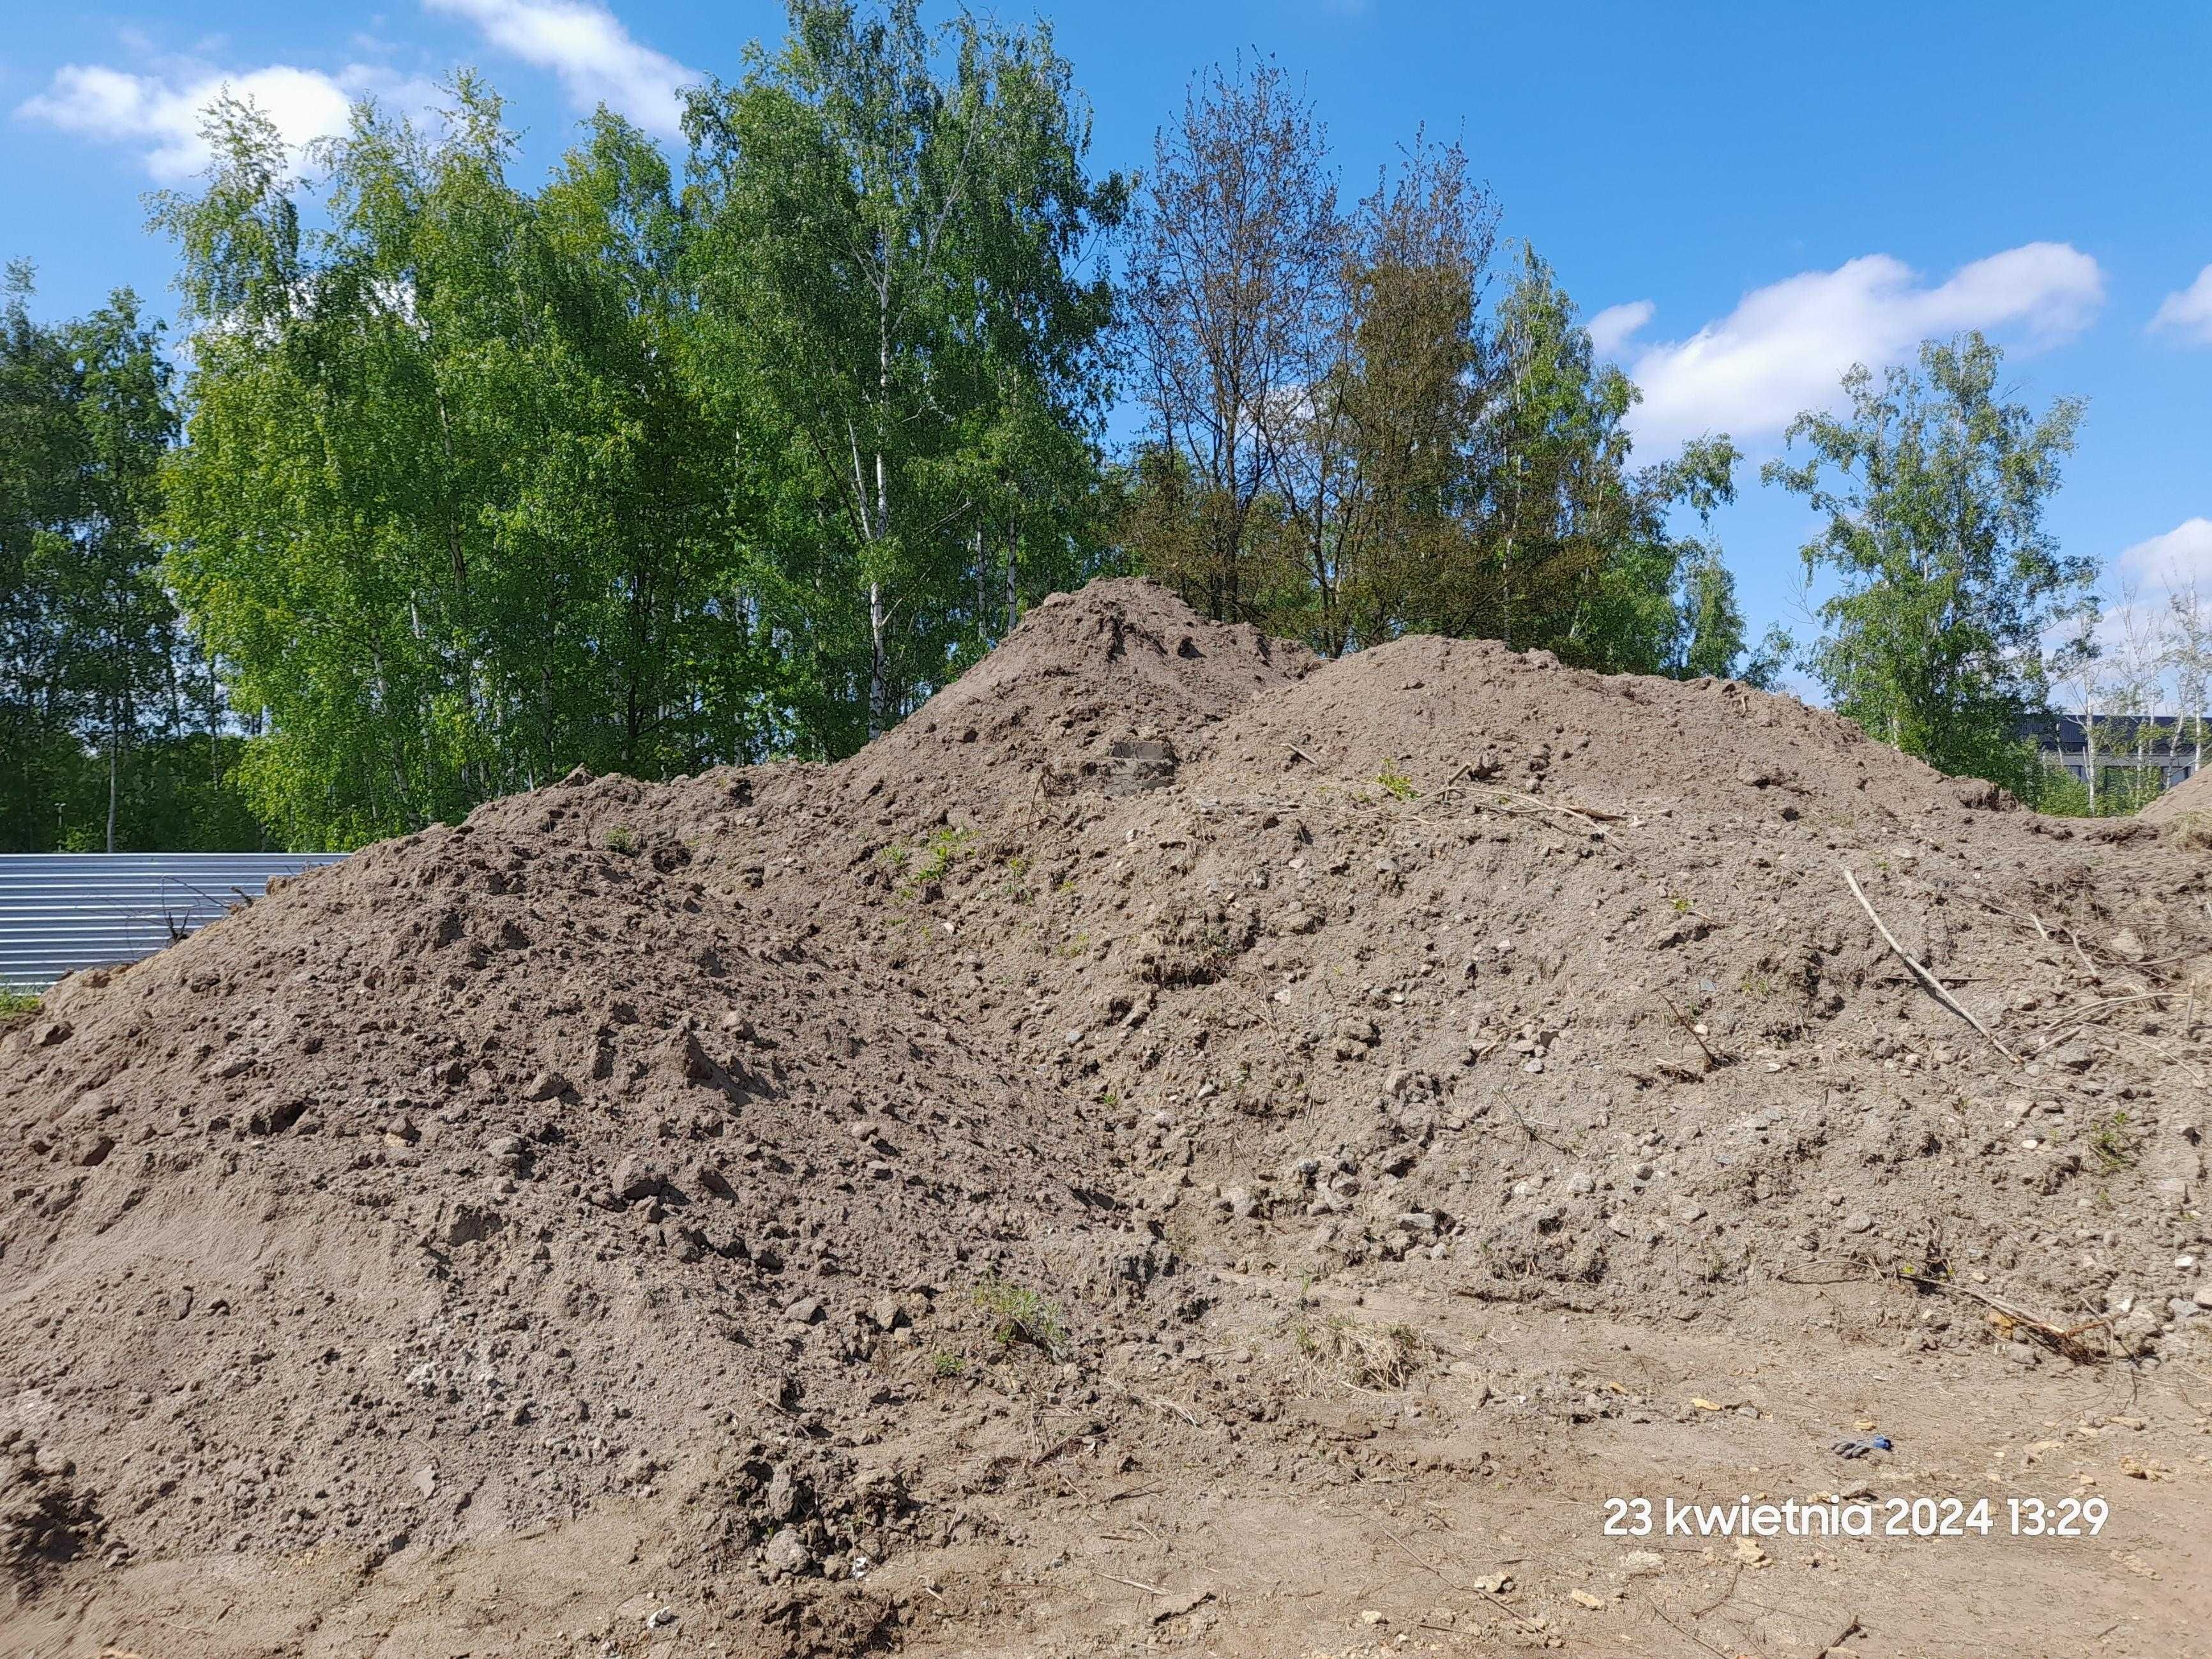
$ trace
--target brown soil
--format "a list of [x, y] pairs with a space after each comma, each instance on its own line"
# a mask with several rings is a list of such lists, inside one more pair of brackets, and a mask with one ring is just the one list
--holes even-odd
[[[2081, 831], [1873, 744], [1835, 717], [1729, 684], [1597, 677], [1489, 644], [1411, 639], [1331, 665], [1122, 581], [1046, 603], [980, 667], [848, 763], [720, 771], [663, 786], [579, 776], [315, 872], [143, 964], [74, 977], [0, 1038], [9, 1182], [0, 1240], [0, 1653], [146, 1655], [1387, 1653], [2180, 1653], [2209, 1651], [2212, 1396], [2203, 1155], [2212, 917], [2203, 855], [2138, 823]], [[1822, 1540], [1607, 1536], [1606, 1498], [1733, 1501], [1854, 1493], [1993, 1501], [1988, 1535]], [[2096, 1538], [2010, 1537], [2012, 1499], [2106, 1499]], [[1878, 1431], [1893, 1449], [1846, 1462], [1827, 1443]], [[1950, 1003], [1886, 945], [1844, 872]]]
[[[2212, 773], [2200, 773], [2154, 799], [2139, 810], [2136, 816], [2141, 820], [2162, 826], [2179, 823], [2186, 820], [2208, 820], [2212, 812]], [[2199, 844], [2212, 844], [2212, 836], [2199, 836]]]

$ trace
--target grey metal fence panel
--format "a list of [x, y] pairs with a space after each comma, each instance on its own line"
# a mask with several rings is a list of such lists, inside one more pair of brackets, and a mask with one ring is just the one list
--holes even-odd
[[242, 902], [264, 896], [270, 879], [342, 859], [339, 854], [0, 854], [0, 985], [14, 990], [42, 990], [70, 971], [107, 963], [136, 961], [207, 924]]

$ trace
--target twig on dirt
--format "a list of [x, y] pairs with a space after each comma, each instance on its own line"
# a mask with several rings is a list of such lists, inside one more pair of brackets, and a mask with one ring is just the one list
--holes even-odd
[[2056, 1039], [2055, 1033], [2070, 1029], [2090, 1019], [2100, 1011], [2143, 1000], [2161, 1000], [2171, 995], [2170, 992], [2158, 991], [2100, 1000], [2071, 1012], [2063, 1018], [2040, 1029], [2047, 1034], [2039, 1047], [2039, 1052], [2048, 1048]]
[[2212, 1089], [2205, 1076], [2188, 1061], [2169, 1049], [2135, 1033], [2116, 1031], [2100, 1026], [2083, 1027], [2083, 1034], [2094, 1040], [2113, 1042], [2123, 1040], [2137, 1044], [2149, 1050], [2160, 1058], [2185, 1072], [2200, 1089]]
[[2100, 983], [2103, 976], [2091, 961], [2080, 942], [2076, 933], [2069, 927], [2067, 930], [2068, 939], [2093, 982]]
[[1665, 1005], [1676, 1021], [1693, 1040], [1717, 1069], [1729, 1064], [1735, 1056], [1725, 1056], [1711, 1048], [1690, 1018], [1662, 992], [1655, 991], [1654, 994]]
[[1190, 1425], [1195, 1428], [1202, 1426], [1197, 1419], [1186, 1409], [1175, 1402], [1164, 1397], [1154, 1396], [1151, 1402], [1169, 1410], [1181, 1417]]
[[1297, 744], [1285, 744], [1291, 756], [1321, 770], [1321, 763]]
[[1740, 1562], [1735, 1567], [1726, 1587], [1719, 1596], [1704, 1607], [1693, 1610], [1691, 1614], [1692, 1620], [1699, 1620], [1718, 1608], [1733, 1596], [1741, 1576], [1743, 1566]]
[[1383, 1534], [1419, 1566], [1448, 1583], [1449, 1580], [1447, 1575], [1439, 1568], [1424, 1559], [1407, 1544], [1387, 1528], [1382, 1528]]
[[1479, 1585], [1466, 1586], [1454, 1583], [1449, 1575], [1422, 1558], [1387, 1527], [1377, 1528], [1414, 1563], [1454, 1589], [1477, 1595], [1493, 1603], [1523, 1628], [1532, 1633], [1540, 1629], [1497, 1595]]
[[1834, 1638], [1822, 1644], [1816, 1651], [1816, 1655], [1823, 1655], [1834, 1649], [1838, 1648], [1855, 1633], [1858, 1633], [1863, 1629], [1859, 1617], [1855, 1613], [1849, 1617], [1847, 1621]]
[[805, 1420], [799, 1414], [777, 1399], [761, 1389], [757, 1389], [753, 1391], [763, 1403], [795, 1422], [804, 1424]]
[[1875, 1275], [1864, 1272], [1818, 1279], [1798, 1276], [1787, 1269], [1775, 1274], [1776, 1282], [1798, 1286], [1818, 1286], [1871, 1282]]
[[1095, 1576], [1156, 1595], [1164, 1595], [1170, 1593], [1165, 1589], [1091, 1568]]
[[1541, 1145], [1565, 1156], [1572, 1156], [1571, 1149], [1540, 1133], [1520, 1112], [1516, 1106], [1510, 1109], [1516, 1122], [1530, 1142]]
[[1652, 1613], [1680, 1635], [1706, 1652], [1717, 1656], [1717, 1659], [1733, 1659], [1733, 1656], [1705, 1641], [1693, 1632], [1685, 1628], [1667, 1615], [1655, 1606], [1650, 1608]]
[[2111, 1320], [2101, 1316], [2069, 1328], [2063, 1327], [1973, 1287], [1930, 1277], [1899, 1276], [1917, 1288], [1933, 1288], [1966, 1297], [1991, 1309], [2009, 1324], [2020, 1327], [2066, 1358], [2086, 1364], [2112, 1356], [2093, 1351], [2079, 1339], [2089, 1331], [2102, 1330], [2111, 1338]]
[[1933, 974], [1905, 951], [1867, 898], [1849, 866], [1838, 865], [1852, 894], [1890, 947], [1936, 999], [1967, 1022], [2010, 1062], [2015, 1065], [2021, 1063], [1981, 1020], [1951, 995]]
[[1628, 815], [1546, 799], [1534, 795], [1485, 782], [1474, 775], [1474, 769], [1468, 764], [1441, 793], [1454, 792], [1460, 777], [1474, 781], [1480, 791], [1499, 798], [1498, 802], [1490, 803], [1495, 810], [1508, 810], [1498, 803], [1510, 800], [1526, 809], [1573, 817], [1601, 830], [1602, 824], [1628, 823]]

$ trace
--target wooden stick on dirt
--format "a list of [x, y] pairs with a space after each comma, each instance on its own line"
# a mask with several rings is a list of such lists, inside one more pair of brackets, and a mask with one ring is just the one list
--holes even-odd
[[1848, 866], [1838, 865], [1850, 890], [1895, 955], [1907, 966], [1932, 994], [1978, 1031], [2009, 1062], [2018, 1066], [2021, 1062], [1983, 1022], [1950, 994], [1930, 971], [1907, 953], [1874, 908]]
[[1838, 1634], [1818, 1650], [1821, 1654], [1826, 1654], [1833, 1650], [1840, 1648], [1852, 1635], [1862, 1632], [1863, 1627], [1857, 1615], [1853, 1614]]
[[1094, 1568], [1092, 1571], [1097, 1577], [1157, 1595], [1164, 1595], [1170, 1593], [1165, 1589], [1115, 1575], [1101, 1571]]

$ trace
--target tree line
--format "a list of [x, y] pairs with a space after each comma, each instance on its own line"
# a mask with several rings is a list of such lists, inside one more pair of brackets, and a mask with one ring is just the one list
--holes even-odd
[[[720, 763], [846, 755], [966, 667], [1042, 595], [1105, 572], [1148, 572], [1216, 618], [1251, 621], [1336, 655], [1415, 630], [1498, 638], [1600, 669], [1769, 680], [1795, 659], [1880, 737], [2021, 783], [2018, 743], [1990, 735], [2049, 695], [2039, 635], [2087, 591], [2038, 518], [2079, 410], [2035, 418], [1997, 396], [1996, 349], [1976, 338], [1930, 348], [1919, 370], [1847, 384], [1851, 414], [1804, 416], [1769, 478], [1804, 493], [1832, 527], [1804, 556], [1837, 588], [1806, 651], [1776, 635], [1753, 649], [1708, 517], [1733, 496], [1743, 458], [1724, 434], [1653, 460], [1632, 453], [1633, 384], [1596, 358], [1574, 304], [1534, 250], [1499, 240], [1500, 210], [1462, 149], [1414, 135], [1366, 194], [1343, 201], [1316, 111], [1267, 60], [1201, 75], [1137, 178], [1091, 169], [1089, 111], [1048, 26], [923, 21], [918, 1], [791, 0], [787, 38], [687, 94], [683, 161], [603, 110], [541, 185], [521, 186], [498, 97], [463, 74], [434, 131], [363, 102], [302, 175], [265, 116], [229, 100], [210, 112], [207, 176], [152, 205], [179, 259], [178, 365], [127, 291], [79, 322], [36, 325], [17, 273], [0, 343], [1, 846], [344, 846], [436, 821], [581, 764], [659, 778]], [[1133, 442], [1107, 442], [1117, 394], [1142, 416]]]

